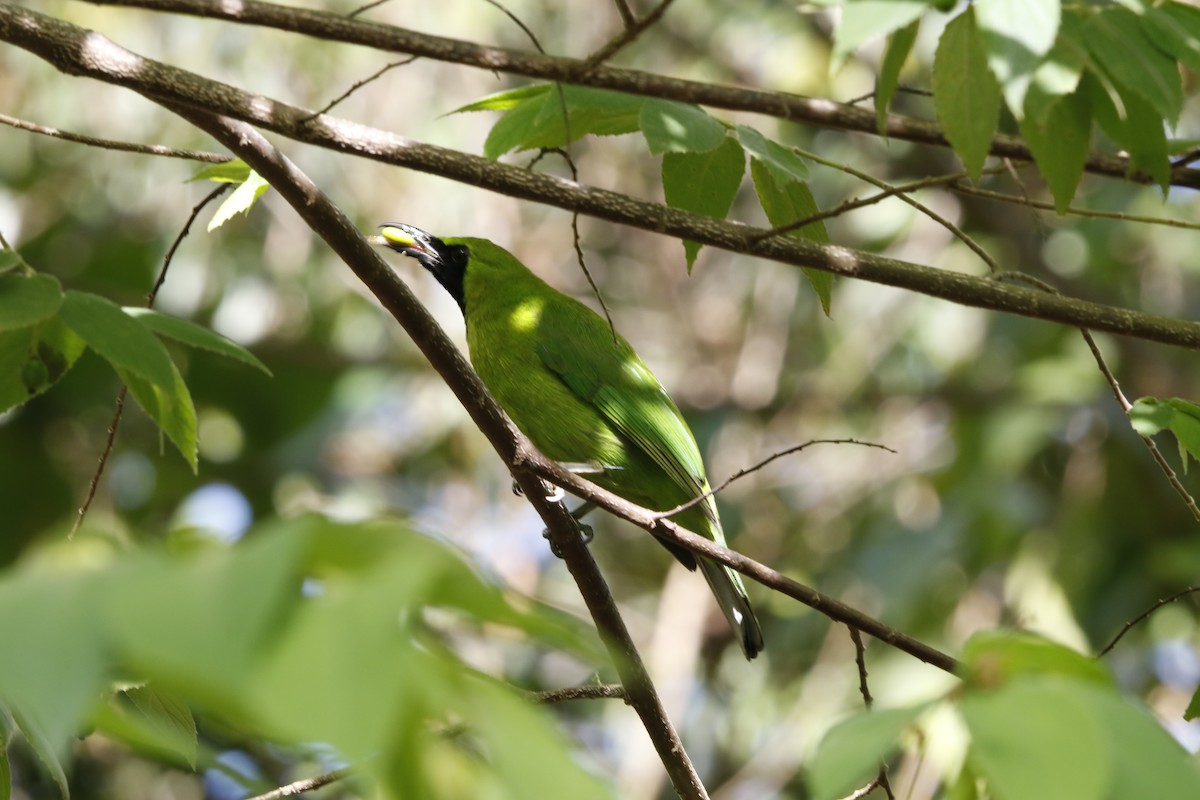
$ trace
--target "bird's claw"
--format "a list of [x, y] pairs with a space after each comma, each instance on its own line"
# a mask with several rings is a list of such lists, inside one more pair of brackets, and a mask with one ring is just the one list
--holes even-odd
[[[581, 536], [582, 543], [586, 546], [591, 543], [594, 537], [594, 531], [591, 525], [580, 523], [578, 526]], [[548, 529], [543, 529], [542, 536], [548, 540], [552, 554], [557, 558], [562, 559], [563, 557], [561, 550], [551, 538], [550, 533]]]
[[521, 487], [518, 482], [514, 479], [511, 484], [512, 492], [515, 496], [521, 497], [524, 493]]
[[556, 503], [562, 501], [565, 496], [565, 492], [560, 486], [553, 486], [551, 492], [545, 498], [548, 503]]

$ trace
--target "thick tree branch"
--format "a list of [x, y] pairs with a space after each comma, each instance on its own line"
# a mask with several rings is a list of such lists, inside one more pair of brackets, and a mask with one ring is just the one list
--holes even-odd
[[[332, 13], [251, 0], [88, 0], [99, 5], [135, 7], [211, 18], [299, 33], [321, 39], [337, 41], [539, 79], [597, 87], [732, 110], [753, 112], [787, 120], [880, 136], [874, 111], [829, 100], [672, 78], [636, 70], [601, 66], [592, 68], [588, 60], [538, 54], [424, 34], [394, 26], [354, 19]], [[882, 131], [889, 138], [949, 147], [941, 127], [933, 122], [890, 114]], [[1133, 169], [1128, 158], [1116, 155], [1092, 153], [1085, 162], [1087, 172], [1152, 184], [1151, 176]], [[1031, 161], [1031, 152], [1019, 137], [997, 134], [989, 151], [995, 156]], [[1200, 170], [1176, 168], [1171, 179], [1174, 185], [1200, 188]]]
[[732, 251], [902, 288], [963, 304], [1200, 350], [1200, 324], [1033, 290], [1024, 287], [787, 236], [762, 237], [763, 229], [699, 215], [431, 145], [327, 115], [311, 118], [311, 112], [195, 75], [184, 70], [137, 56], [98, 34], [8, 3], [0, 3], [0, 38], [35, 53], [69, 74], [84, 75], [133, 89], [166, 102], [219, 113], [281, 133], [296, 140], [434, 174], [501, 193]]
[[[453, 391], [494, 448], [507, 464], [523, 463], [529, 445], [512, 426], [444, 332], [405, 285], [340, 210], [303, 173], [250, 126], [237, 121], [169, 104], [165, 105], [211, 135], [244, 160], [273, 186], [303, 219], [356, 274], [400, 324]], [[708, 796], [668, 717], [597, 566], [580, 535], [577, 523], [561, 502], [548, 500], [545, 484], [531, 471], [516, 468], [512, 474], [547, 526], [552, 542], [562, 555], [609, 650], [632, 705], [638, 713], [680, 797], [699, 800]]]

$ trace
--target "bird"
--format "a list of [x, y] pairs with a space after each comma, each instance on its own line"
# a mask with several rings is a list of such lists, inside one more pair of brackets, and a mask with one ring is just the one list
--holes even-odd
[[[408, 224], [386, 223], [378, 227], [383, 245], [418, 261], [448, 292], [463, 312], [470, 360], [480, 379], [519, 430], [545, 455], [619, 496], [653, 511], [665, 511], [704, 497], [673, 518], [681, 525], [724, 546], [725, 538], [699, 449], [678, 407], [631, 346], [604, 318], [582, 303], [552, 288], [503, 247], [483, 238], [438, 237]], [[753, 659], [764, 647], [762, 631], [739, 573], [661, 538], [657, 539], [690, 570], [701, 570], [747, 659]]]

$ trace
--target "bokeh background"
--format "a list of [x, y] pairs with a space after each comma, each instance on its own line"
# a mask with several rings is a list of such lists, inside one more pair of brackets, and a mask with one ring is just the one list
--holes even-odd
[[[578, 223], [587, 263], [619, 327], [677, 400], [695, 431], [714, 481], [807, 439], [858, 437], [896, 450], [820, 444], [739, 480], [718, 498], [733, 547], [952, 653], [977, 629], [1020, 624], [1092, 653], [1156, 599], [1194, 583], [1200, 566], [1197, 525], [1129, 427], [1077, 330], [958, 306], [875, 284], [838, 281], [828, 318], [798, 269], [705, 248], [689, 276], [680, 242], [586, 218]], [[174, 259], [156, 307], [209, 326], [249, 348], [275, 372], [272, 378], [202, 352], [172, 348], [200, 412], [200, 472], [194, 475], [140, 410], [129, 404], [88, 525], [122, 541], [153, 543], [188, 525], [235, 539], [257, 521], [315, 510], [348, 520], [392, 513], [461, 547], [495, 582], [585, 614], [565, 568], [549, 554], [537, 520], [478, 431], [402, 331], [279, 198], [269, 194], [250, 213], [206, 234], [207, 211]], [[752, 586], [768, 647], [754, 664], [742, 660], [700, 578], [685, 571], [642, 532], [597, 514], [593, 547], [694, 759], [716, 798], [804, 797], [800, 772], [825, 729], [861, 706], [853, 646], [845, 629], [788, 599]], [[200, 165], [84, 147], [0, 126], [0, 230], [36, 268], [130, 306], [142, 303], [170, 242], [209, 185], [187, 181]], [[935, 189], [917, 197], [975, 237], [1006, 269], [1023, 270], [1072, 294], [1189, 319], [1198, 315], [1196, 231], [1046, 213]], [[829, 76], [829, 13], [802, 14], [789, 4], [703, 2], [682, 4], [616, 62], [666, 74], [849, 100], [872, 91], [880, 42]], [[8, 563], [65, 537], [106, 440], [119, 380], [90, 352], [47, 395], [0, 417], [0, 561]], [[508, 248], [553, 285], [597, 307], [574, 255], [570, 214], [429, 176], [277, 141], [365, 231], [384, 221], [405, 221], [439, 234], [485, 236]], [[386, 54], [217, 22], [49, 0], [42, 9], [103, 33], [136, 52], [290, 102], [318, 108], [391, 60]], [[0, 47], [0, 111], [43, 124], [112, 139], [213, 149], [213, 142], [127, 90], [65, 77], [25, 52]], [[450, 112], [521, 79], [419, 60], [361, 89], [332, 113], [425, 141], [478, 154], [495, 114]], [[1195, 603], [1183, 600], [1133, 630], [1106, 660], [1127, 690], [1142, 695], [1188, 748], [1200, 748], [1200, 730], [1181, 721], [1200, 674]], [[987, 268], [945, 229], [895, 199], [828, 221], [833, 242], [945, 269], [984, 274]], [[615, 779], [622, 798], [666, 797], [660, 767], [633, 713], [611, 700], [561, 709], [588, 766]], [[960, 169], [948, 151], [719, 111], [713, 112], [895, 183]], [[527, 36], [497, 8], [478, 0], [387, 4], [370, 17], [434, 34], [528, 49]], [[1096, 338], [1128, 396], [1200, 397], [1194, 353], [1101, 335]], [[661, 201], [660, 162], [636, 136], [590, 138], [571, 147], [582, 182]], [[614, 6], [507, 1], [550, 53], [585, 56], [620, 28]], [[201, 797], [202, 781], [98, 744], [81, 753], [101, 797]], [[876, 642], [867, 651], [872, 690], [881, 706], [911, 703], [946, 692], [952, 679]], [[1198, 220], [1195, 193], [1085, 177], [1077, 206]], [[586, 668], [552, 654], [520, 660], [482, 641], [470, 645], [469, 660], [535, 689], [588, 681]], [[461, 345], [464, 331], [457, 306], [413, 260], [394, 258], [396, 269]], [[814, 166], [811, 187], [823, 208], [875, 190], [842, 172]], [[927, 87], [936, 25], [926, 24], [902, 82]], [[1034, 170], [1022, 168], [1023, 188], [1006, 175], [986, 180], [990, 189], [1044, 196]], [[892, 781], [927, 797], [934, 777], [907, 761]], [[730, 217], [763, 224], [749, 184]], [[897, 110], [930, 117], [928, 99], [902, 93]], [[1197, 136], [1197, 104], [1191, 103], [1176, 134]], [[547, 156], [535, 168], [568, 174], [560, 158]], [[1178, 468], [1173, 442], [1160, 444]], [[1180, 475], [1195, 493], [1195, 472]]]

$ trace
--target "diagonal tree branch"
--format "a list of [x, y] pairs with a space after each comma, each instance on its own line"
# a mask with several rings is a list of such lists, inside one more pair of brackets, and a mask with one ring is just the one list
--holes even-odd
[[[791, 121], [940, 146], [950, 146], [940, 126], [933, 122], [889, 113], [882, 130], [873, 111], [824, 99], [679, 79], [636, 70], [599, 66], [591, 69], [587, 60], [537, 54], [425, 34], [389, 25], [348, 18], [336, 14], [252, 0], [88, 0], [98, 5], [135, 7], [204, 17], [289, 31], [318, 38], [354, 44], [549, 81], [578, 84], [698, 104], [716, 108], [757, 113]], [[1133, 170], [1129, 158], [1112, 154], [1092, 153], [1085, 162], [1085, 171], [1148, 184], [1155, 182], [1147, 173]], [[1020, 138], [999, 133], [994, 138], [989, 152], [995, 156], [1031, 161], [1033, 156]], [[1172, 174], [1172, 184], [1200, 188], [1200, 171], [1177, 167]]]
[[[434, 174], [512, 196], [736, 252], [910, 290], [958, 303], [1200, 350], [1200, 324], [1044, 292], [971, 275], [933, 268], [850, 249], [788, 236], [763, 237], [764, 229], [694, 214], [609, 191], [420, 142], [325, 114], [311, 120], [311, 112], [229, 86], [132, 53], [98, 34], [8, 3], [0, 3], [0, 38], [35, 53], [68, 74], [83, 75], [126, 87], [165, 102], [221, 114], [272, 130], [299, 141]], [[165, 3], [177, 0], [145, 0]]]
[[[433, 318], [348, 219], [309, 178], [250, 126], [234, 120], [168, 104], [165, 106], [212, 135], [251, 166], [282, 195], [309, 227], [324, 239], [396, 319], [458, 397], [474, 421], [507, 464], [520, 463], [529, 446], [503, 414], [475, 374]], [[708, 796], [655, 690], [603, 578], [581, 536], [578, 525], [561, 501], [549, 499], [544, 483], [530, 470], [513, 470], [514, 477], [547, 526], [551, 540], [562, 555], [583, 596], [625, 686], [630, 704], [638, 713], [680, 798], [700, 800]]]

